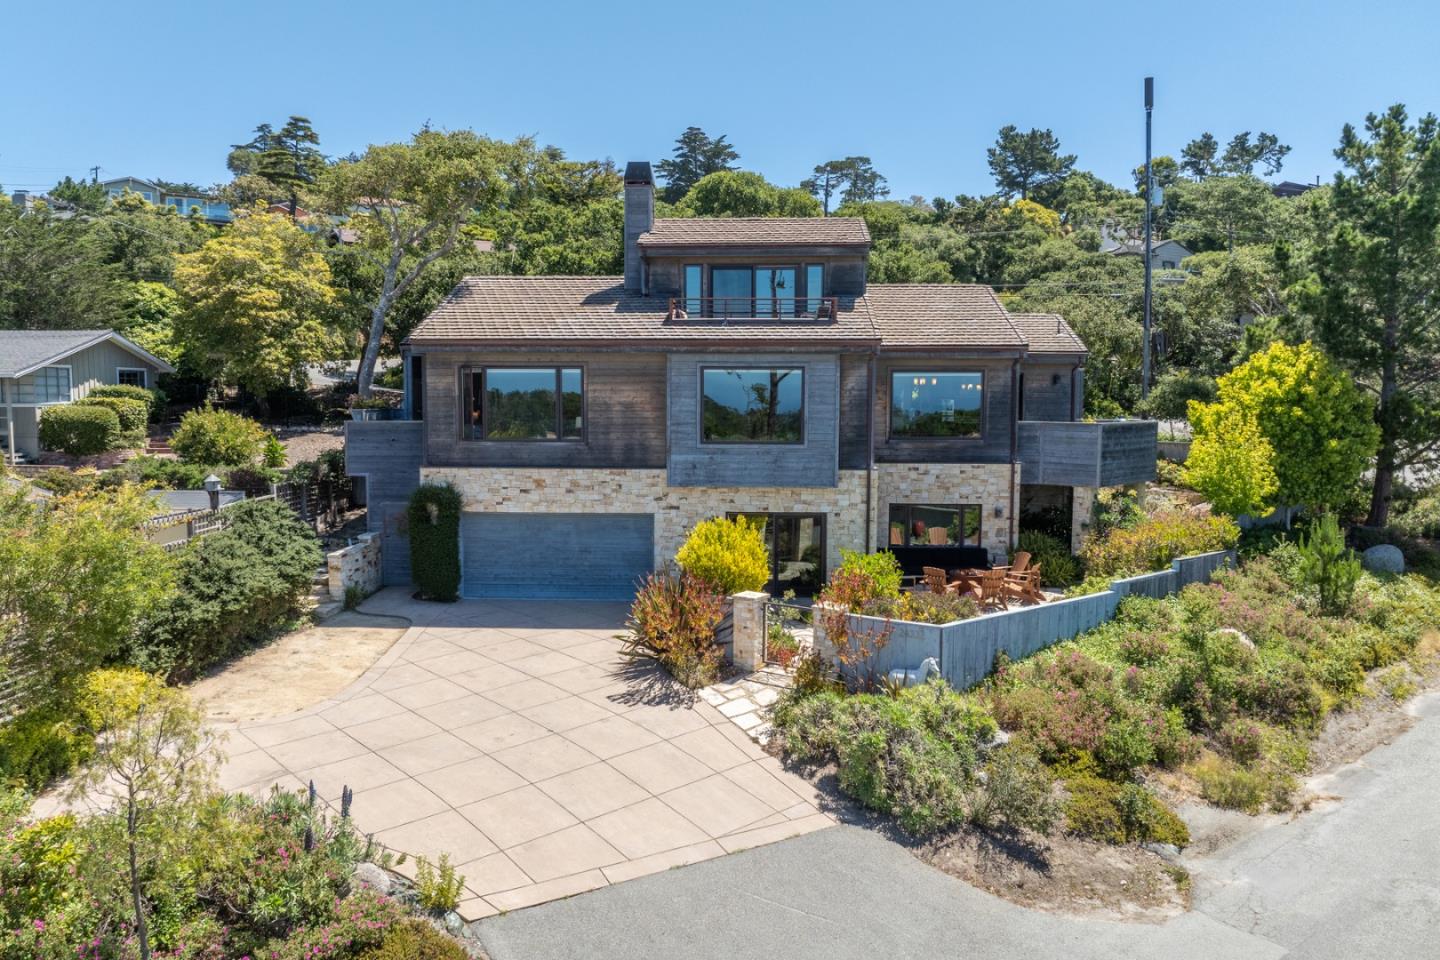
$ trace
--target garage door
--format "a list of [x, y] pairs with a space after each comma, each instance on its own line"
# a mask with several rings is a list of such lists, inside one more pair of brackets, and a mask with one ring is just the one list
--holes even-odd
[[653, 560], [653, 516], [648, 514], [567, 514], [465, 513], [462, 517], [462, 594], [468, 598], [528, 597], [627, 600], [634, 596], [636, 580], [651, 571]]

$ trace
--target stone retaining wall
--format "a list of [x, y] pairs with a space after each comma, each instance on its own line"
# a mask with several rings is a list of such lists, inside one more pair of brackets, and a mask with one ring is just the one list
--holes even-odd
[[352, 545], [327, 554], [328, 587], [332, 600], [344, 603], [348, 587], [356, 587], [365, 597], [379, 590], [382, 586], [381, 541], [379, 533], [366, 533], [360, 535]]

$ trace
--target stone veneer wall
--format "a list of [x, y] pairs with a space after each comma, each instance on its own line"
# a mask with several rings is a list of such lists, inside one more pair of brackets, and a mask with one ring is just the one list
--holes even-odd
[[332, 599], [341, 602], [345, 600], [347, 588], [354, 585], [366, 596], [379, 590], [382, 586], [381, 543], [380, 533], [366, 533], [360, 535], [355, 543], [326, 555], [328, 576], [328, 589]]
[[876, 465], [876, 544], [888, 543], [888, 518], [890, 504], [980, 504], [982, 509], [981, 545], [990, 551], [992, 562], [1006, 563], [1011, 544], [1012, 475], [1015, 510], [1019, 509], [1019, 467], [1012, 472], [1010, 464], [881, 463]]
[[464, 511], [534, 513], [626, 513], [655, 515], [655, 567], [660, 570], [672, 560], [688, 532], [698, 521], [731, 512], [826, 513], [827, 568], [838, 568], [841, 548], [863, 550], [865, 546], [865, 471], [840, 471], [838, 486], [831, 488], [753, 487], [669, 487], [664, 469], [562, 469], [422, 467], [421, 482], [450, 482], [461, 492]]
[[1071, 541], [1070, 548], [1073, 553], [1078, 553], [1088, 537], [1093, 518], [1098, 489], [1091, 487], [1073, 487]]

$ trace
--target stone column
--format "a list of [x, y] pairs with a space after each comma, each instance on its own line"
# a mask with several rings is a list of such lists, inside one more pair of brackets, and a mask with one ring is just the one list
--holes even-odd
[[1097, 489], [1090, 487], [1074, 487], [1072, 493], [1072, 521], [1070, 550], [1074, 553], [1078, 553], [1088, 536], [1095, 504]]
[[744, 591], [731, 596], [733, 614], [732, 659], [736, 667], [752, 672], [760, 670], [764, 664], [764, 649], [766, 625], [765, 618], [765, 605], [769, 598], [769, 594], [759, 591]]

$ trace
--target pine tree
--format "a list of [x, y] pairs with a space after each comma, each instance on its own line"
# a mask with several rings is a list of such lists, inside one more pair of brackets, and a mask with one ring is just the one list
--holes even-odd
[[665, 201], [675, 203], [685, 196], [693, 185], [708, 174], [735, 169], [734, 163], [740, 156], [726, 140], [724, 135], [711, 139], [700, 127], [690, 126], [677, 139], [673, 158], [659, 161], [656, 166], [666, 183], [662, 196]]

